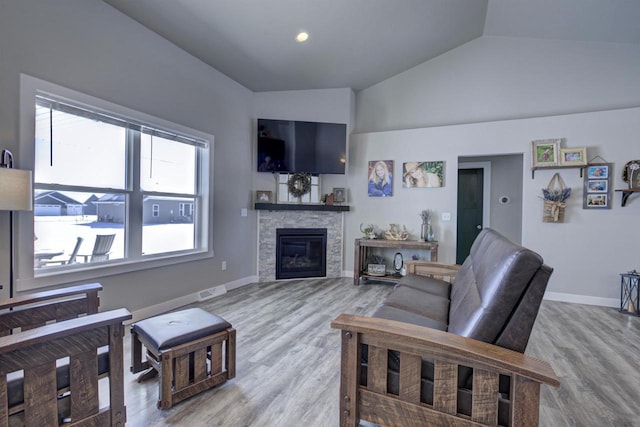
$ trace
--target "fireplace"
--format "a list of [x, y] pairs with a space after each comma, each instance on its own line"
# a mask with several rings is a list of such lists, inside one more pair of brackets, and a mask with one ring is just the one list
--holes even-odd
[[276, 279], [286, 279], [316, 277], [326, 277], [326, 269], [327, 229], [321, 228], [278, 228], [276, 231]]

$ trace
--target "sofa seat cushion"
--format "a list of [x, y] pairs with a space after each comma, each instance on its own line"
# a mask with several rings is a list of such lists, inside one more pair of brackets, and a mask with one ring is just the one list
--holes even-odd
[[386, 299], [383, 304], [387, 306], [398, 308], [418, 315], [433, 319], [441, 323], [448, 324], [449, 312], [449, 299], [426, 292], [406, 286], [396, 288]]
[[408, 287], [412, 288], [448, 299], [450, 296], [451, 288], [451, 284], [447, 282], [429, 277], [416, 274], [408, 274], [396, 285], [396, 289], [403, 287]]

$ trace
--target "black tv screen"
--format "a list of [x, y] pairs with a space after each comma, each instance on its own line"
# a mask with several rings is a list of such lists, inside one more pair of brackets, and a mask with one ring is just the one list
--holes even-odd
[[257, 172], [302, 172], [316, 174], [344, 174], [345, 170], [347, 141], [346, 124], [284, 120], [258, 119], [257, 154]]

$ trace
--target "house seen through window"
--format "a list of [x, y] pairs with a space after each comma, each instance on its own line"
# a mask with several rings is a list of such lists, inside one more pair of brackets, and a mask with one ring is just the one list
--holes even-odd
[[206, 209], [202, 205], [202, 181], [208, 179], [201, 160], [207, 154], [208, 142], [85, 107], [39, 95], [36, 99], [34, 191], [34, 272], [57, 269], [88, 268], [98, 265], [156, 257], [176, 256], [206, 250]]

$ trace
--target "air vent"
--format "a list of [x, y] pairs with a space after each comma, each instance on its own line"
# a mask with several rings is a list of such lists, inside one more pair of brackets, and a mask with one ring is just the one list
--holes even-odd
[[227, 291], [225, 286], [221, 285], [216, 287], [201, 291], [198, 294], [198, 300], [201, 301], [207, 300], [212, 298], [218, 296], [225, 294]]

